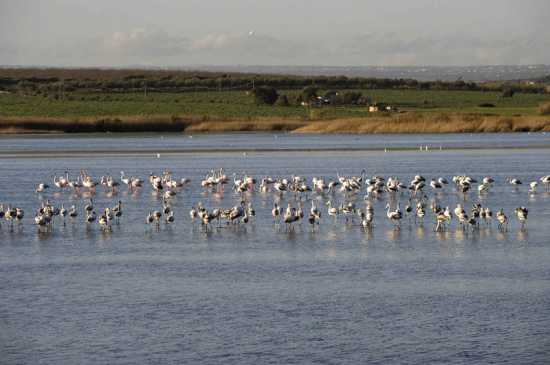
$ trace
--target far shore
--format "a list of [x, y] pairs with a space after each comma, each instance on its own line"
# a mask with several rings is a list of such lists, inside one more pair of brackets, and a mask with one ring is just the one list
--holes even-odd
[[116, 116], [95, 118], [91, 117], [74, 119], [66, 118], [20, 117], [0, 117], [0, 134], [23, 134], [30, 133], [37, 134], [60, 133], [134, 133], [169, 132], [193, 134], [206, 133], [257, 132], [281, 132], [323, 134], [374, 134], [465, 133], [497, 133], [520, 132], [550, 132], [550, 116], [513, 116], [509, 117], [477, 114], [445, 113], [436, 114], [409, 112], [378, 117], [358, 118], [342, 118], [325, 120], [282, 119], [278, 118], [236, 119], [205, 119], [190, 117], [158, 116]]

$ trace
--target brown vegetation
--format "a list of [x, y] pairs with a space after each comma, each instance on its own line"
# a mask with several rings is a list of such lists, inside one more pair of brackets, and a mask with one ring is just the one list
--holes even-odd
[[30, 133], [50, 133], [54, 132], [75, 133], [118, 132], [183, 132], [192, 121], [188, 121], [177, 118], [147, 118], [136, 116], [137, 117], [111, 118], [84, 118], [72, 119], [50, 118], [27, 118], [21, 117], [0, 119], [0, 133], [9, 133], [14, 131]]
[[550, 115], [550, 102], [548, 102], [541, 104], [539, 107], [539, 114], [542, 115]]
[[375, 118], [342, 119], [331, 121], [318, 121], [293, 131], [299, 133], [338, 133], [361, 134], [392, 133], [486, 133], [505, 132], [550, 131], [550, 119], [531, 117], [503, 117], [472, 114], [436, 114], [404, 113], [399, 115]]
[[256, 132], [332, 133], [361, 134], [397, 133], [477, 133], [545, 131], [550, 133], [550, 118], [542, 116], [536, 117], [529, 116], [505, 117], [492, 115], [439, 113], [439, 114], [409, 112], [377, 117], [324, 120], [304, 120], [273, 118], [214, 120], [178, 117], [148, 117], [98, 118], [60, 119], [38, 118], [0, 118], [0, 133], [50, 133], [54, 132], [75, 133], [114, 132], [174, 132], [197, 133]]

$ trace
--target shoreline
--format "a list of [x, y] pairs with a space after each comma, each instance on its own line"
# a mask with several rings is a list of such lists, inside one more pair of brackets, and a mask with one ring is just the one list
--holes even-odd
[[314, 119], [310, 120], [287, 118], [288, 119], [270, 117], [250, 119], [246, 118], [203, 118], [180, 116], [118, 116], [75, 118], [15, 117], [0, 117], [0, 135], [23, 134], [62, 134], [85, 133], [113, 134], [140, 133], [173, 133], [200, 134], [248, 132], [275, 133], [327, 134], [409, 134], [490, 133], [537, 132], [550, 132], [550, 116], [515, 116], [507, 117], [495, 115], [456, 113], [444, 113], [434, 114], [414, 112], [401, 113], [367, 117], [324, 119]]

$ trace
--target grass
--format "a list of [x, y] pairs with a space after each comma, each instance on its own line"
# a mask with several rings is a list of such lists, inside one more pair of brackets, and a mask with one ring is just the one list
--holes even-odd
[[339, 133], [356, 134], [367, 133], [371, 134], [404, 133], [486, 133], [509, 132], [535, 132], [539, 131], [550, 132], [550, 119], [538, 117], [505, 117], [489, 115], [463, 114], [450, 114], [416, 113], [412, 112], [391, 116], [386, 118], [342, 119], [334, 121], [319, 121], [311, 123], [293, 131], [299, 133]]
[[[389, 114], [369, 113], [367, 107], [359, 106], [308, 108], [301, 106], [279, 106], [255, 105], [252, 97], [241, 91], [220, 91], [173, 93], [148, 93], [146, 97], [142, 92], [108, 93], [78, 91], [65, 94], [65, 98], [45, 97], [41, 95], [22, 95], [14, 93], [0, 93], [0, 132], [41, 131], [88, 132], [183, 131], [196, 133], [202, 132], [255, 131], [292, 131], [314, 133], [421, 133], [518, 131], [525, 130], [548, 130], [549, 118], [543, 115], [543, 105], [550, 102], [550, 95], [517, 93], [511, 98], [503, 98], [500, 93], [475, 91], [371, 90], [357, 90], [375, 102], [384, 102], [398, 107], [402, 112]], [[281, 90], [292, 99], [299, 94], [297, 90]], [[491, 107], [480, 107], [485, 104], [495, 105]]]
[[540, 105], [538, 110], [540, 115], [550, 115], [550, 102], [547, 102]]

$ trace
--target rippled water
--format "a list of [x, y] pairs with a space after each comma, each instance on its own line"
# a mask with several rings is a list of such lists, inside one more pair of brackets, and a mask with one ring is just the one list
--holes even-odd
[[[187, 137], [54, 138], [48, 137], [0, 138], [0, 202], [22, 206], [27, 213], [23, 224], [10, 230], [4, 221], [0, 232], [0, 364], [38, 363], [53, 364], [218, 363], [250, 364], [265, 363], [497, 363], [526, 364], [547, 363], [550, 355], [550, 195], [541, 186], [536, 194], [528, 194], [525, 184], [517, 190], [503, 183], [507, 176], [519, 177], [526, 183], [550, 172], [550, 149], [526, 146], [548, 147], [547, 136], [520, 135], [474, 136], [439, 136], [391, 136], [385, 140], [369, 137], [238, 135]], [[233, 206], [241, 199], [228, 189], [222, 195], [202, 191], [197, 182], [211, 169], [221, 167], [240, 174], [283, 176], [297, 175], [334, 177], [337, 173], [357, 176], [364, 167], [369, 175], [397, 175], [406, 183], [418, 172], [429, 178], [467, 173], [478, 178], [491, 174], [498, 182], [488, 196], [467, 195], [467, 207], [477, 200], [495, 210], [503, 207], [511, 218], [509, 232], [499, 232], [496, 227], [464, 232], [453, 224], [447, 232], [433, 232], [433, 216], [429, 214], [423, 226], [405, 223], [401, 230], [394, 230], [385, 217], [386, 197], [375, 201], [375, 227], [368, 232], [355, 225], [335, 224], [324, 216], [320, 227], [313, 233], [306, 223], [290, 232], [274, 226], [269, 213], [276, 195], [255, 193], [249, 196], [257, 213], [256, 221], [244, 227], [214, 229], [208, 233], [190, 222], [187, 211], [200, 200], [208, 207]], [[147, 210], [160, 207], [160, 199], [147, 187], [132, 195], [123, 189], [114, 197], [99, 189], [94, 201], [97, 208], [113, 205], [118, 198], [124, 203], [124, 219], [109, 233], [102, 233], [95, 225], [87, 229], [80, 221], [57, 224], [52, 233], [38, 233], [32, 222], [32, 212], [43, 199], [83, 207], [84, 198], [54, 191], [40, 195], [32, 193], [37, 182], [50, 182], [53, 173], [77, 172], [84, 167], [94, 175], [125, 173], [145, 177], [152, 171], [172, 170], [176, 177], [189, 177], [194, 182], [175, 197], [176, 224], [156, 231], [145, 227], [144, 220]], [[485, 148], [423, 152], [366, 150], [372, 146], [411, 148], [427, 142], [462, 147], [474, 146]], [[531, 210], [526, 231], [520, 230], [511, 210], [523, 204]], [[453, 206], [464, 198], [449, 187], [436, 198], [443, 205]], [[110, 156], [91, 153], [74, 156], [62, 150], [95, 150], [110, 148]], [[18, 151], [44, 151], [43, 155], [16, 157]], [[158, 160], [154, 154], [128, 153], [138, 149], [162, 153]], [[234, 152], [208, 152], [212, 147], [233, 148]], [[283, 140], [280, 151], [261, 151], [278, 147], [272, 140]], [[188, 151], [174, 152], [190, 142], [194, 142]], [[243, 144], [259, 151], [241, 153]], [[523, 149], [498, 149], [501, 143]], [[366, 149], [345, 151], [347, 145]], [[332, 200], [343, 201], [338, 192]], [[300, 146], [314, 151], [299, 151]]]

